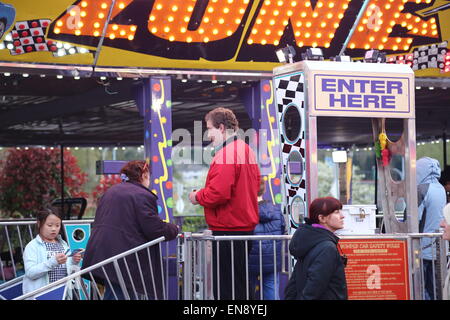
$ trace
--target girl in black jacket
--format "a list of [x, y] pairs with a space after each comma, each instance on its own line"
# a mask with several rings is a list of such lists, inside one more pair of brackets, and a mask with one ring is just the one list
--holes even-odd
[[337, 237], [334, 232], [344, 227], [344, 217], [341, 211], [342, 205], [340, 201], [331, 197], [314, 199], [309, 208], [309, 218], [305, 219], [306, 224], [300, 226], [294, 234], [289, 246], [290, 253], [294, 256], [297, 261], [285, 292], [285, 299], [290, 300], [345, 300], [348, 298], [345, 274], [346, 257], [341, 255]]

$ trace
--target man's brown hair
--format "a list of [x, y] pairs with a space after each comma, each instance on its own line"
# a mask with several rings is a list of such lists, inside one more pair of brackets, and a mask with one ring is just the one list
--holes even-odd
[[212, 125], [216, 128], [219, 128], [220, 124], [224, 125], [225, 129], [231, 129], [234, 131], [238, 130], [238, 126], [239, 124], [237, 119], [235, 115], [232, 110], [226, 108], [220, 107], [214, 109], [207, 113], [205, 117], [205, 121], [211, 121]]

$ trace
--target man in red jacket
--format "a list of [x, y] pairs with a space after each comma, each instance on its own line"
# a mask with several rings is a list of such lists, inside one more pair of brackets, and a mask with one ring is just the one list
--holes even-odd
[[[257, 197], [260, 180], [260, 174], [254, 153], [250, 147], [242, 140], [237, 137], [238, 122], [233, 112], [225, 108], [216, 108], [208, 113], [205, 117], [208, 131], [208, 137], [212, 142], [215, 149], [215, 154], [212, 160], [204, 188], [189, 194], [190, 201], [194, 204], [199, 204], [204, 207], [205, 217], [207, 223], [214, 236], [231, 235], [252, 235], [253, 231], [259, 220]], [[213, 244], [213, 260], [214, 292], [216, 299], [246, 299], [247, 295], [248, 280], [246, 276], [246, 263], [251, 242], [249, 240], [248, 253], [245, 249], [245, 241], [233, 241], [233, 252], [231, 248], [231, 241], [219, 241], [219, 278], [217, 278], [217, 245]], [[231, 265], [231, 252], [235, 264]], [[234, 278], [234, 295], [233, 290], [233, 276]]]

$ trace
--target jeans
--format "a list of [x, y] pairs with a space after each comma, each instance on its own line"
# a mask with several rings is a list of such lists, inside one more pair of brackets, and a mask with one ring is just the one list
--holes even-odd
[[[280, 278], [280, 274], [278, 271], [276, 274], [276, 288], [275, 285], [275, 276], [273, 272], [269, 272], [267, 273], [263, 273], [262, 278], [262, 286], [263, 300], [280, 300], [279, 294]], [[261, 285], [260, 279], [258, 279], [259, 273], [253, 273], [251, 271], [249, 275], [250, 279], [250, 289], [253, 293], [256, 287]], [[255, 299], [260, 299], [261, 295], [261, 286], [259, 289], [260, 293], [254, 293]]]
[[[436, 260], [431, 260], [423, 259], [425, 287], [425, 295], [424, 300], [436, 300], [435, 295], [435, 290], [437, 294], [437, 299], [440, 299], [441, 294], [438, 281], [437, 279]], [[433, 267], [433, 261], [434, 263], [434, 270]]]

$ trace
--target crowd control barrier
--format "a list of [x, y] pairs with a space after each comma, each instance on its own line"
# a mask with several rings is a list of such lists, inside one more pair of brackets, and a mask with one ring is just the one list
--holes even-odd
[[[431, 267], [434, 275], [432, 282], [432, 289], [436, 300], [442, 299], [443, 282], [447, 274], [447, 263], [448, 243], [442, 239], [442, 233], [430, 233], [428, 234], [392, 234], [340, 236], [340, 246], [349, 259], [346, 271], [349, 299], [362, 300], [423, 300], [428, 299], [425, 288], [425, 280], [423, 250], [430, 248], [432, 253]], [[263, 241], [282, 242], [281, 253], [274, 249], [273, 254], [270, 258], [273, 262], [273, 266], [277, 265], [277, 259], [281, 259], [280, 278], [273, 276], [278, 272], [275, 266], [271, 276], [279, 293], [279, 298], [283, 300], [283, 292], [296, 261], [290, 256], [288, 249], [292, 235], [268, 236], [213, 236], [209, 230], [204, 233], [185, 233], [179, 239], [179, 251], [178, 255], [179, 273], [179, 281], [181, 285], [179, 300], [207, 300], [220, 299], [220, 276], [214, 282], [214, 269], [225, 262], [220, 260], [214, 267], [213, 262], [213, 249], [214, 245], [219, 252], [220, 242], [230, 242], [233, 249], [233, 242], [244, 241], [247, 254], [251, 243], [259, 243], [259, 249]], [[264, 300], [264, 277], [262, 259], [261, 250], [259, 250], [260, 274], [256, 284], [256, 292], [250, 285], [250, 276], [248, 270], [248, 258], [245, 262], [246, 268], [246, 298]], [[234, 276], [237, 270], [232, 269], [230, 282], [234, 284]], [[232, 261], [231, 268], [235, 267]], [[235, 299], [234, 293], [230, 296]]]
[[[32, 292], [19, 296], [13, 300], [20, 300], [29, 299], [34, 300], [47, 299], [68, 300], [102, 300], [106, 299], [113, 300], [162, 300], [167, 299], [166, 285], [163, 259], [161, 253], [161, 243], [165, 240], [164, 236], [112, 257], [80, 271], [74, 273], [64, 278], [49, 284]], [[108, 286], [110, 289], [108, 298], [106, 295]]]

